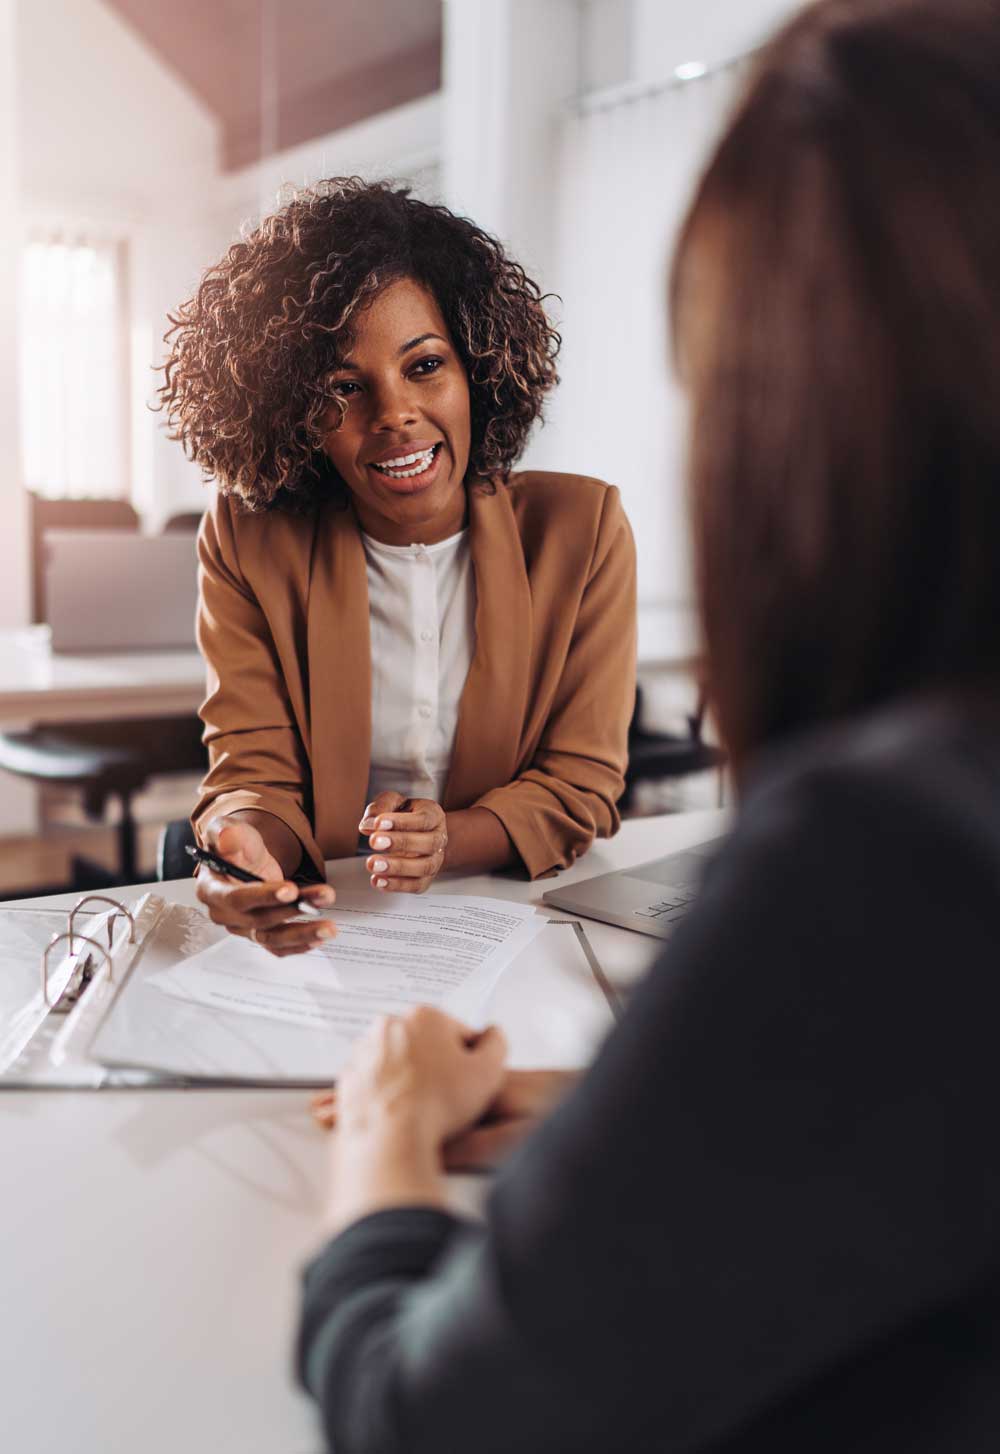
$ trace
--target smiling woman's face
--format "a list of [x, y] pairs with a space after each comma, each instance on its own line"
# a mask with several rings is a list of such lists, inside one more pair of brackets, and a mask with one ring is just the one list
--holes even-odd
[[338, 423], [338, 410], [331, 409], [322, 448], [350, 490], [362, 528], [374, 538], [393, 545], [431, 544], [457, 533], [464, 526], [466, 509], [465, 478], [468, 466], [471, 431], [469, 383], [434, 296], [420, 284], [407, 277], [387, 286], [359, 318], [354, 343], [346, 360], [330, 375], [330, 389], [347, 406], [343, 421]]

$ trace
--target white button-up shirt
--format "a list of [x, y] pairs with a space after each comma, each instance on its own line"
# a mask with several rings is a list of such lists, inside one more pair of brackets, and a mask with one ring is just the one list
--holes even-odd
[[450, 765], [460, 699], [475, 649], [475, 585], [467, 530], [434, 545], [390, 546], [363, 534], [368, 579], [372, 667], [372, 738], [368, 802], [385, 790], [395, 790], [406, 796], [441, 801]]

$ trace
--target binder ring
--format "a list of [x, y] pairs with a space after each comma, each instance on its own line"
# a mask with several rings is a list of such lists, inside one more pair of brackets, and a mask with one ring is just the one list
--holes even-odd
[[[73, 953], [73, 933], [69, 930], [55, 936], [50, 940], [43, 953], [42, 960], [42, 980], [43, 996], [45, 1004], [49, 1009], [53, 1008], [48, 995], [48, 964], [50, 951], [59, 943], [65, 940], [70, 940], [70, 952]], [[90, 945], [102, 955], [108, 967], [108, 977], [110, 983], [113, 973], [113, 966], [110, 954], [104, 946], [91, 937], [77, 933], [76, 939]]]
[[112, 905], [117, 912], [109, 917], [107, 922], [108, 942], [108, 950], [112, 949], [114, 928], [119, 915], [124, 915], [129, 922], [130, 930], [128, 944], [135, 944], [135, 925], [133, 916], [129, 909], [115, 899], [103, 894], [93, 893], [85, 896], [78, 900], [69, 913], [68, 926], [68, 935], [70, 943], [70, 952], [73, 952], [74, 922], [76, 913], [92, 902], [100, 902]]

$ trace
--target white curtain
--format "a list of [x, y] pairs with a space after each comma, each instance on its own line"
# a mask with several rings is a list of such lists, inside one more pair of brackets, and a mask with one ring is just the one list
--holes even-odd
[[670, 367], [665, 287], [673, 241], [697, 177], [721, 128], [733, 96], [734, 73], [732, 69], [651, 94], [608, 98], [567, 117], [563, 127], [557, 264], [553, 273], [563, 304], [557, 310], [564, 340], [560, 371], [563, 381], [532, 457], [550, 467], [598, 476], [619, 485], [637, 540], [640, 602], [647, 605], [686, 602], [690, 596], [683, 480], [685, 444], [684, 404]]
[[120, 241], [54, 234], [32, 236], [25, 245], [22, 263], [20, 350], [21, 411], [25, 482], [28, 488], [50, 497], [124, 496], [127, 492], [127, 387], [126, 328], [123, 303], [124, 246]]

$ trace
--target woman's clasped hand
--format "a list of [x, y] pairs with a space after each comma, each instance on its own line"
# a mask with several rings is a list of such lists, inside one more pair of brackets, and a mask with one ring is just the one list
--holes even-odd
[[426, 891], [445, 864], [448, 839], [446, 814], [439, 804], [430, 799], [408, 799], [398, 792], [387, 791], [380, 794], [367, 806], [358, 830], [368, 838], [372, 853], [365, 859], [372, 887], [380, 891], [419, 893]]
[[[481, 1170], [496, 1167], [512, 1149], [526, 1137], [579, 1080], [579, 1073], [565, 1070], [505, 1070], [499, 1086], [477, 1119], [463, 1126], [444, 1141], [440, 1148], [445, 1168], [450, 1171]], [[312, 1102], [313, 1119], [324, 1129], [335, 1130], [341, 1123], [341, 1099], [338, 1085], [314, 1095]], [[415, 1044], [430, 1022], [422, 1011], [411, 1035], [411, 1045]], [[460, 1026], [466, 1044], [472, 1043], [473, 1033]], [[435, 1020], [448, 1019], [440, 1011], [432, 1011]]]
[[404, 1016], [391, 1015], [377, 1019], [357, 1043], [339, 1080], [331, 1194], [327, 1205], [328, 1229], [336, 1233], [364, 1212], [374, 1197], [381, 1206], [419, 1202], [426, 1205], [444, 1205], [441, 1146], [452, 1136], [477, 1120], [497, 1094], [503, 1079], [507, 1045], [503, 1032], [493, 1026], [478, 1034], [442, 1012], [420, 1005]]
[[383, 1206], [399, 1202], [443, 1203], [442, 1173], [446, 1169], [471, 1169], [492, 1166], [533, 1127], [577, 1078], [560, 1071], [512, 1072], [506, 1068], [507, 1040], [496, 1025], [478, 1032], [433, 1007], [417, 1006], [405, 1014], [379, 1018], [356, 1044], [336, 1088], [313, 1099], [313, 1112], [317, 1122], [334, 1130], [333, 1173], [328, 1210], [329, 1229], [336, 1232], [367, 1210], [373, 1201]]

